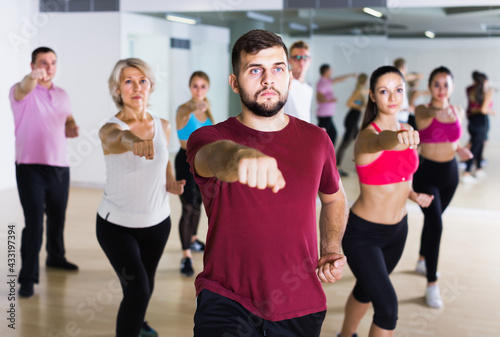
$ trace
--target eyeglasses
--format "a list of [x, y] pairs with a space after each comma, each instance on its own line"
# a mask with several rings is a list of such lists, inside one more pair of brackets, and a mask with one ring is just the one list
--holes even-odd
[[292, 59], [301, 60], [301, 59], [306, 60], [313, 58], [309, 55], [294, 55], [296, 56], [291, 56]]

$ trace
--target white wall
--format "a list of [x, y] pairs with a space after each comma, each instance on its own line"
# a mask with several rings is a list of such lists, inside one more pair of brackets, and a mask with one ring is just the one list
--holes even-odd
[[[229, 29], [202, 25], [191, 26], [184, 24], [169, 22], [163, 19], [128, 13], [121, 13], [121, 29], [122, 57], [141, 57], [152, 66], [161, 82], [159, 87], [151, 97], [151, 111], [161, 117], [166, 119], [172, 123], [172, 131], [169, 148], [170, 152], [177, 152], [180, 146], [176, 132], [175, 118], [177, 107], [190, 99], [188, 81], [193, 71], [201, 70], [207, 73], [211, 80], [211, 85], [208, 97], [211, 103], [212, 112], [216, 121], [226, 120], [228, 114], [227, 99], [227, 79], [229, 74], [227, 65], [229, 61], [228, 45], [229, 41]], [[170, 48], [170, 38], [187, 39], [191, 41], [191, 49]], [[130, 48], [131, 41], [135, 47]], [[166, 54], [163, 58], [157, 56]]]
[[[2, 144], [2, 152], [0, 170], [0, 190], [16, 187], [15, 174], [15, 149], [14, 122], [9, 100], [8, 96], [10, 88], [16, 83], [20, 81], [30, 70], [29, 66], [31, 59], [31, 41], [38, 33], [41, 25], [36, 25], [33, 19], [36, 12], [36, 6], [38, 2], [34, 0], [21, 0], [17, 1], [9, 1], [2, 5], [2, 11], [0, 11], [0, 44], [0, 50], [2, 50], [2, 75], [3, 79], [0, 83], [0, 112], [0, 144]], [[35, 16], [35, 20], [39, 18]]]
[[68, 140], [68, 158], [71, 169], [71, 184], [79, 184], [88, 186], [101, 185], [105, 178], [105, 169], [98, 131], [100, 127], [109, 116], [116, 110], [110, 98], [107, 82], [110, 73], [120, 54], [119, 43], [119, 13], [101, 12], [103, 13], [59, 13], [55, 14], [48, 25], [41, 30], [36, 40], [37, 45], [47, 45], [54, 49], [58, 56], [58, 71], [54, 82], [67, 91], [70, 97], [73, 115], [80, 129], [80, 137]]

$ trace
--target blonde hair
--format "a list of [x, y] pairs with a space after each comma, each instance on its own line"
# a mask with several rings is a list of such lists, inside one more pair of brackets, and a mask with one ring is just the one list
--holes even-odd
[[120, 94], [117, 93], [120, 83], [120, 79], [123, 69], [129, 67], [133, 67], [137, 69], [143, 73], [148, 79], [151, 85], [150, 91], [153, 92], [155, 88], [156, 79], [153, 71], [149, 65], [144, 61], [138, 58], [126, 58], [128, 59], [119, 60], [114, 67], [108, 80], [108, 84], [111, 96], [115, 104], [119, 109], [123, 109], [123, 101]]

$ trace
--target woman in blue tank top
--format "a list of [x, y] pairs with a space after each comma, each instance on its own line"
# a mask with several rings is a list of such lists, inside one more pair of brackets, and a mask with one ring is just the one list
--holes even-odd
[[176, 179], [181, 180], [186, 180], [186, 184], [184, 188], [184, 192], [180, 197], [182, 205], [182, 212], [179, 224], [179, 231], [182, 247], [183, 255], [180, 268], [181, 273], [185, 276], [191, 276], [194, 274], [191, 251], [203, 252], [205, 244], [197, 239], [197, 232], [200, 216], [201, 206], [202, 200], [200, 191], [190, 170], [190, 166], [187, 162], [186, 147], [188, 139], [192, 132], [201, 127], [213, 124], [213, 118], [210, 111], [210, 105], [206, 96], [209, 89], [210, 83], [208, 75], [201, 71], [196, 71], [191, 76], [189, 82], [189, 86], [192, 96], [190, 100], [179, 107], [176, 115], [177, 132], [181, 147], [175, 158]]

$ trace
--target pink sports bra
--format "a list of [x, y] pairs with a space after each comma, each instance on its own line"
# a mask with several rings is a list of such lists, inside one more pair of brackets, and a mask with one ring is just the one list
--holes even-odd
[[[415, 173], [418, 167], [419, 161], [416, 149], [409, 149], [399, 151], [393, 150], [386, 150], [382, 151], [381, 155], [372, 162], [366, 165], [356, 165], [356, 168], [360, 182], [369, 185], [383, 185], [397, 183], [407, 181], [413, 179], [413, 173]], [[380, 134], [381, 131], [379, 127], [374, 123], [371, 123]]]
[[456, 121], [451, 123], [445, 123], [441, 122], [434, 118], [429, 126], [425, 129], [419, 130], [420, 142], [423, 143], [439, 143], [454, 142], [461, 138], [461, 126], [456, 113], [452, 105], [451, 108], [456, 118]]

